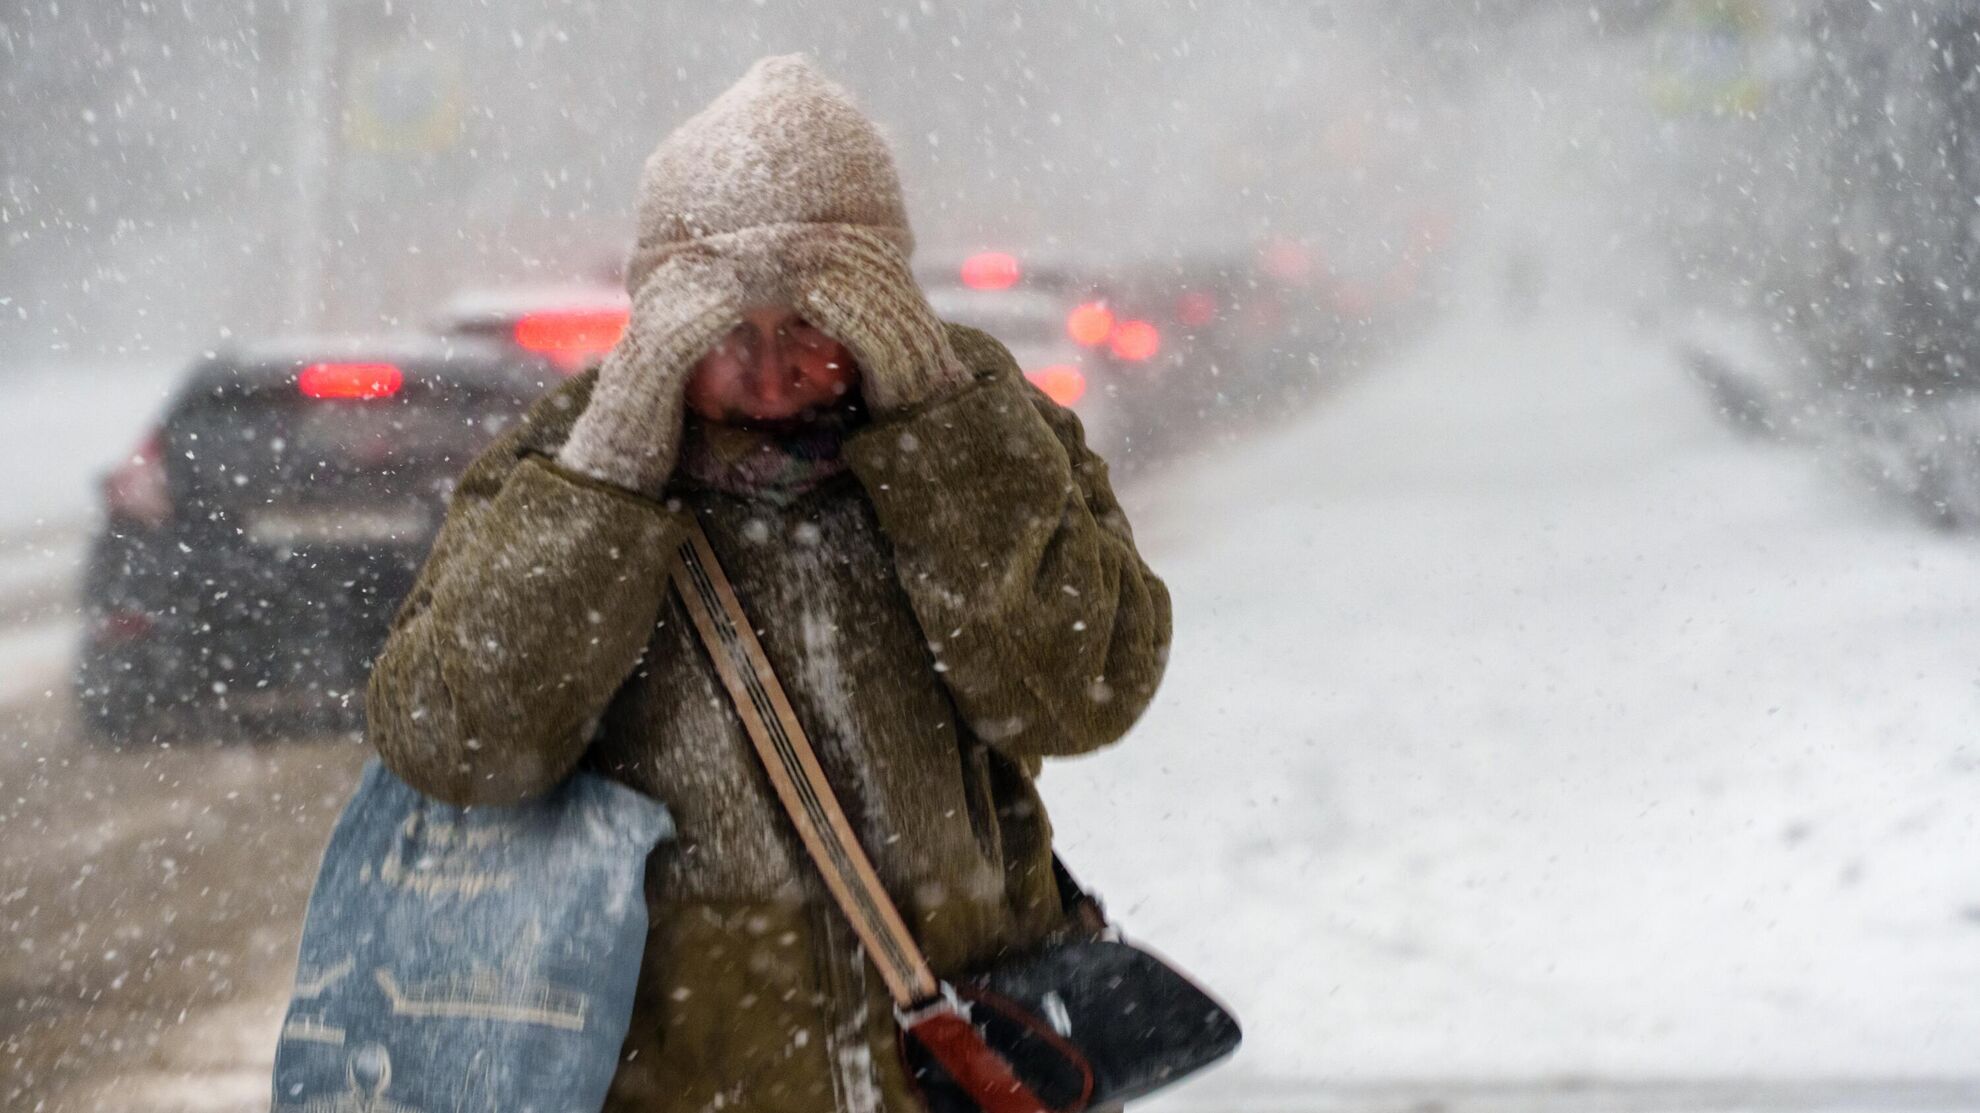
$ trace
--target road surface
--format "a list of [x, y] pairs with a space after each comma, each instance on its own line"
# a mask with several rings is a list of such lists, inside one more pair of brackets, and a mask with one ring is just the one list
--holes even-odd
[[[1144, 548], [1177, 593], [1177, 652], [1161, 699], [1121, 749], [1050, 771], [1043, 783], [1067, 851], [1121, 919], [1233, 1000], [1250, 1029], [1240, 1059], [1152, 1109], [1186, 1113], [1361, 1110], [1878, 1110], [1979, 1108], [1980, 882], [1972, 872], [1980, 682], [1971, 648], [1980, 609], [1980, 545], [1932, 534], [1854, 490], [1801, 451], [1737, 441], [1651, 338], [1595, 317], [1538, 321], [1518, 331], [1473, 323], [1433, 336], [1296, 423], [1143, 478], [1130, 496]], [[267, 1069], [313, 861], [365, 751], [350, 735], [106, 751], [79, 740], [64, 695], [80, 529], [45, 509], [0, 542], [0, 1106], [27, 1110], [238, 1111], [265, 1107]]]

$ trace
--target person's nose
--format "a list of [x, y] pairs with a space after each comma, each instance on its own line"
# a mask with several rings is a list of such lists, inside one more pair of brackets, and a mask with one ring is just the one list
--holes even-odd
[[789, 370], [792, 355], [780, 329], [758, 330], [750, 354], [752, 393], [762, 400], [771, 401], [779, 400], [788, 393], [792, 385]]

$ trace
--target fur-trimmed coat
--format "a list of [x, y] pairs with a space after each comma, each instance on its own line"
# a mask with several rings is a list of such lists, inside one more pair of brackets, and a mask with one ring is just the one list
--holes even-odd
[[1085, 447], [1078, 419], [1027, 385], [1004, 347], [981, 332], [950, 325], [950, 341], [975, 378], [963, 391], [911, 413], [865, 426], [845, 443], [846, 471], [787, 504], [676, 484], [660, 502], [561, 470], [551, 459], [589, 397], [589, 374], [547, 396], [466, 471], [420, 580], [398, 615], [370, 679], [369, 734], [387, 765], [423, 793], [458, 804], [513, 802], [543, 790], [583, 765], [665, 801], [680, 830], [649, 862], [650, 936], [630, 1035], [608, 1109], [809, 1113], [919, 1109], [899, 1062], [889, 999], [806, 858], [667, 576], [688, 514], [704, 525], [877, 870], [938, 973], [957, 973], [1035, 944], [1064, 923], [1050, 864], [1051, 829], [1032, 782], [1044, 757], [1088, 752], [1120, 738], [1147, 705], [1163, 671], [1171, 625], [1167, 591], [1140, 558], [1101, 461]]

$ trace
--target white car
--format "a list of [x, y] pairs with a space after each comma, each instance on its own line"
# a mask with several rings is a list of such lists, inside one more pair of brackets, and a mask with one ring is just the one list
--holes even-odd
[[559, 285], [551, 286], [523, 286], [460, 292], [448, 301], [430, 324], [443, 335], [476, 337], [507, 345], [549, 362], [566, 375], [573, 375], [603, 358], [620, 336], [629, 318], [630, 298], [614, 285]]

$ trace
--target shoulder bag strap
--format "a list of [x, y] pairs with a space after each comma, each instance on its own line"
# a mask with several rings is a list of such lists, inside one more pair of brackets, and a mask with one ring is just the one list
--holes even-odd
[[673, 581], [783, 805], [794, 822], [805, 847], [887, 985], [898, 1008], [906, 1011], [935, 999], [942, 989], [877, 875], [827, 781], [813, 749], [698, 521], [694, 522], [672, 571]]
[[694, 521], [672, 572], [673, 581], [784, 806], [829, 888], [890, 990], [898, 1022], [976, 1102], [982, 1113], [1051, 1113], [1002, 1054], [989, 1047], [954, 988], [936, 979], [852, 830], [762, 648], [698, 521]]

